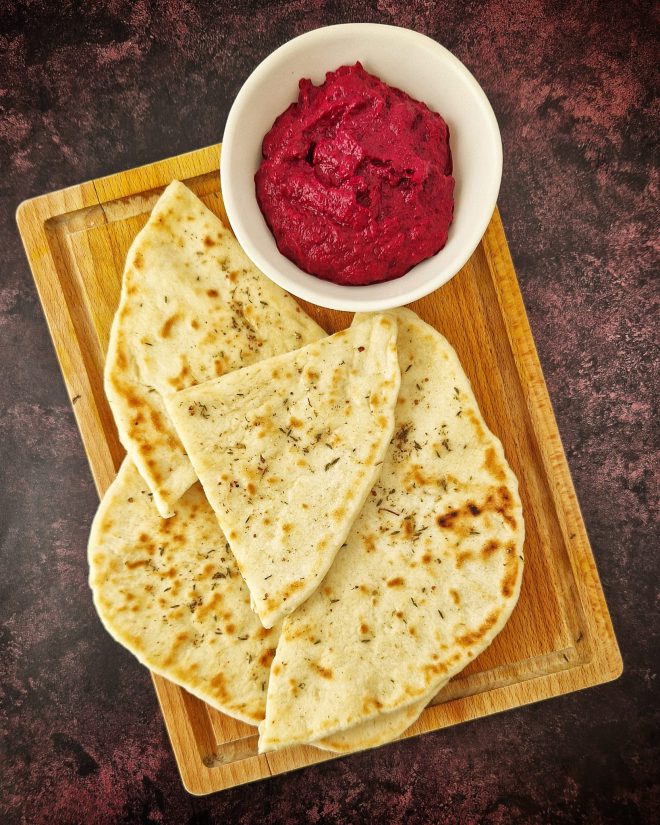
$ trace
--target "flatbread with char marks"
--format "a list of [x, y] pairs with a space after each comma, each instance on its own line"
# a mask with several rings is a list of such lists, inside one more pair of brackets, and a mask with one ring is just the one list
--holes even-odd
[[407, 309], [389, 312], [397, 321], [401, 387], [396, 410], [395, 432], [379, 478], [330, 571], [315, 594], [285, 620], [271, 673], [265, 721], [260, 726], [260, 751], [297, 743], [315, 743], [381, 716], [418, 704], [476, 657], [502, 629], [518, 599], [523, 567], [524, 524], [517, 481], [505, 458], [501, 443], [488, 429], [458, 358], [445, 338]]
[[173, 516], [178, 499], [197, 479], [163, 404], [162, 396], [261, 360], [305, 345], [326, 335], [300, 308], [292, 298], [258, 271], [241, 249], [231, 232], [186, 186], [176, 180], [168, 186], [156, 204], [146, 225], [137, 235], [127, 255], [119, 306], [112, 325], [105, 369], [105, 389], [122, 442], [153, 494], [154, 503], [163, 517]]
[[264, 629], [251, 608], [249, 594], [225, 538], [198, 482], [181, 497], [174, 518], [161, 519], [152, 502], [150, 491], [128, 456], [105, 494], [95, 517], [88, 544], [89, 578], [97, 611], [108, 632], [151, 670], [171, 680], [219, 710], [248, 723], [255, 724], [264, 718], [267, 683], [280, 629]]
[[250, 591], [254, 608], [265, 627], [271, 626], [304, 602], [316, 589], [332, 563], [379, 474], [394, 426], [394, 412], [400, 379], [396, 347], [396, 319], [380, 315], [296, 351], [269, 359], [165, 398], [167, 409], [228, 540]]

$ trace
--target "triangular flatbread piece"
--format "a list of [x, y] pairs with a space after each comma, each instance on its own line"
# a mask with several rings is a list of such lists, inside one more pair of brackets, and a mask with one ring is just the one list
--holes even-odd
[[508, 620], [519, 596], [523, 569], [524, 522], [517, 481], [505, 457], [501, 443], [488, 428], [457, 355], [445, 338], [409, 310], [400, 309], [387, 313], [398, 320], [398, 350], [401, 378], [394, 437], [386, 455], [381, 474], [321, 587], [296, 612], [285, 620], [272, 669], [264, 723], [260, 727], [260, 752], [323, 739], [332, 743], [337, 734], [420, 702], [466, 666], [489, 645]]
[[250, 591], [254, 609], [267, 628], [305, 601], [316, 589], [335, 558], [376, 479], [393, 430], [394, 412], [400, 380], [396, 348], [396, 319], [380, 315], [316, 343], [169, 396], [165, 404], [227, 538]]
[[99, 506], [90, 534], [88, 553], [91, 585], [96, 608], [107, 631], [151, 670], [175, 682], [214, 707], [241, 720], [255, 725], [264, 718], [266, 692], [270, 669], [279, 635], [279, 628], [264, 629], [250, 607], [249, 594], [224, 537], [199, 484], [195, 484], [180, 498], [177, 515], [163, 520], [153, 506], [148, 488], [130, 459], [126, 458]]
[[435, 688], [422, 699], [402, 709], [384, 713], [331, 736], [310, 743], [320, 749], [338, 753], [349, 753], [379, 746], [397, 739], [414, 724], [429, 703], [444, 685]]
[[105, 388], [121, 441], [149, 487], [159, 513], [165, 518], [174, 515], [177, 500], [197, 479], [164, 408], [162, 396], [268, 357], [295, 349], [326, 335], [300, 308], [291, 297], [264, 276], [248, 259], [229, 230], [186, 186], [176, 180], [169, 185], [156, 204], [145, 227], [137, 235], [127, 255], [119, 306], [112, 326], [105, 368]]

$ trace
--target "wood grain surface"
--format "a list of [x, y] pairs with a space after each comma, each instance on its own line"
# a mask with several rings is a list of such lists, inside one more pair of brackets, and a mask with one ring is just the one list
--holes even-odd
[[[479, 247], [459, 274], [440, 290], [410, 306], [424, 319], [440, 330], [457, 350], [489, 427], [501, 438], [508, 459], [519, 480], [526, 522], [525, 571], [520, 600], [510, 620], [493, 644], [440, 692], [404, 736], [412, 736], [611, 680], [622, 673], [621, 659], [533, 341], [499, 215], [496, 211]], [[18, 208], [18, 224], [99, 494], [109, 486], [124, 455], [103, 390], [102, 372], [110, 325], [117, 305], [126, 252], [164, 187], [174, 178], [184, 181], [227, 224], [219, 187], [218, 163], [221, 146], [217, 145], [26, 201]], [[305, 745], [258, 756], [256, 729], [221, 714], [162, 677], [152, 677], [184, 784], [191, 793], [204, 794], [337, 757]], [[330, 333], [349, 325], [352, 315], [300, 303]]]

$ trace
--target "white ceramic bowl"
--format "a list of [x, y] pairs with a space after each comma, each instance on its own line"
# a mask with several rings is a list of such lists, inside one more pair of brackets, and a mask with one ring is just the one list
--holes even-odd
[[[276, 50], [255, 69], [239, 91], [227, 119], [221, 156], [221, 183], [224, 202], [235, 235], [250, 258], [272, 280], [298, 297], [325, 307], [353, 311], [375, 311], [411, 303], [443, 285], [461, 269], [479, 243], [495, 207], [501, 179], [502, 147], [497, 121], [483, 90], [465, 66], [445, 48], [422, 34], [407, 29], [377, 24], [342, 24], [318, 29], [297, 37]], [[280, 253], [256, 201], [254, 177], [262, 158], [261, 143], [277, 116], [298, 98], [298, 80], [309, 77], [316, 85], [324, 81], [326, 72], [359, 60], [368, 71], [394, 87], [398, 87], [441, 114], [449, 126], [454, 175], [456, 182], [454, 216], [446, 246], [434, 256], [416, 265], [405, 276], [386, 282], [363, 286], [340, 286], [308, 274]]]

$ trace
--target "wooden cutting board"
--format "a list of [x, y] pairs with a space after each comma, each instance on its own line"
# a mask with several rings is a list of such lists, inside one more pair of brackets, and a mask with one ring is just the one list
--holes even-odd
[[[611, 680], [621, 675], [622, 663], [497, 210], [479, 247], [459, 274], [441, 289], [411, 306], [427, 321], [439, 329], [456, 348], [489, 426], [502, 440], [507, 457], [520, 482], [526, 525], [526, 564], [520, 600], [508, 624], [492, 645], [441, 691], [405, 736], [412, 736]], [[125, 254], [163, 188], [175, 177], [184, 182], [227, 223], [219, 188], [219, 144], [26, 201], [18, 209], [17, 220], [99, 494], [104, 494], [124, 455], [103, 390], [102, 373], [110, 326], [117, 305]], [[220, 713], [159, 676], [152, 677], [184, 785], [193, 794], [204, 794], [337, 757], [304, 745], [258, 756], [256, 729]], [[300, 303], [329, 333], [350, 325], [351, 315]]]

